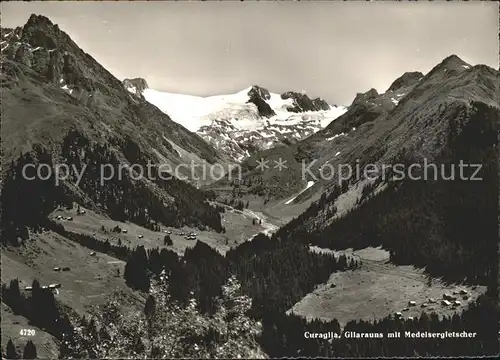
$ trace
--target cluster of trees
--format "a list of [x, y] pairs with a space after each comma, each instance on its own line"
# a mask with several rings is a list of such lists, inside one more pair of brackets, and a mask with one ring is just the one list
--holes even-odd
[[262, 219], [260, 219], [252, 218], [252, 225], [258, 225], [256, 224], [261, 225], [262, 223]]
[[192, 297], [182, 306], [172, 300], [170, 290], [171, 284], [168, 276], [163, 276], [157, 280], [152, 281], [150, 293], [146, 301], [143, 314], [134, 311], [122, 315], [120, 299], [112, 298], [89, 320], [81, 321], [75, 334], [75, 341], [69, 344], [61, 344], [61, 357], [68, 358], [235, 358], [266, 358], [257, 341], [262, 331], [262, 324], [246, 315], [251, 305], [251, 299], [242, 292], [239, 282], [233, 277], [226, 278], [220, 295], [215, 301], [215, 308], [212, 314], [200, 313], [196, 300]]
[[[28, 227], [33, 231], [40, 231], [45, 227], [48, 214], [59, 204], [70, 206], [61, 187], [56, 186], [53, 174], [49, 173], [44, 166], [53, 167], [51, 155], [41, 147], [34, 145], [31, 153], [23, 153], [16, 161], [11, 162], [2, 183], [2, 191], [0, 197], [0, 209], [2, 218], [1, 225], [1, 244], [20, 245], [19, 239], [26, 241], [29, 237]], [[49, 178], [43, 181], [36, 173], [37, 169], [28, 166], [23, 175], [23, 170], [26, 165], [38, 164], [40, 168], [40, 176]], [[36, 177], [32, 180], [28, 180], [27, 177]]]
[[231, 272], [237, 274], [245, 292], [251, 296], [253, 300], [252, 313], [258, 317], [265, 317], [267, 313], [285, 312], [304, 296], [313, 290], [315, 285], [326, 281], [333, 272], [355, 267], [359, 264], [350, 261], [344, 256], [337, 258], [332, 254], [319, 254], [310, 251], [308, 245], [298, 242], [289, 242], [280, 240], [276, 238], [272, 239], [263, 234], [258, 234], [252, 241], [244, 243], [226, 253]]
[[221, 294], [221, 288], [228, 275], [228, 264], [224, 257], [203, 242], [197, 242], [193, 248], [187, 248], [182, 259], [174, 252], [165, 248], [146, 249], [141, 245], [133, 250], [128, 259], [125, 268], [124, 277], [128, 285], [133, 288], [147, 292], [149, 290], [152, 277], [159, 277], [163, 270], [169, 275], [171, 280], [170, 289], [173, 299], [184, 305], [192, 293], [203, 312], [211, 312], [214, 308], [214, 299]]
[[223, 256], [206, 244], [198, 241], [193, 248], [187, 249], [182, 259], [174, 252], [164, 248], [147, 250], [142, 246], [138, 246], [130, 255], [126, 264], [124, 276], [128, 286], [147, 292], [150, 285], [150, 279], [165, 270], [170, 276], [172, 298], [185, 303], [192, 291], [202, 311], [213, 311], [213, 299], [220, 295], [221, 288], [229, 273], [237, 274], [245, 292], [253, 298], [253, 313], [259, 317], [268, 312], [284, 312], [313, 289], [315, 285], [326, 281], [332, 272], [357, 267], [357, 263], [341, 255], [338, 259], [332, 254], [319, 254], [309, 251], [309, 247], [301, 243], [272, 240], [261, 233], [251, 241], [247, 242], [228, 252]]
[[24, 347], [23, 351], [21, 356], [20, 356], [12, 339], [10, 339], [7, 343], [5, 354], [2, 356], [6, 359], [37, 359], [37, 352], [35, 344], [30, 340], [28, 340]]
[[172, 246], [173, 244], [173, 242], [170, 236], [171, 235], [165, 235], [164, 238], [164, 246]]
[[199, 242], [191, 249], [187, 249], [183, 258], [179, 258], [174, 252], [164, 248], [147, 250], [142, 246], [137, 247], [130, 256], [127, 262], [124, 276], [130, 286], [143, 291], [149, 291], [151, 278], [160, 276], [163, 270], [169, 276], [172, 299], [184, 304], [193, 296], [199, 304], [200, 311], [211, 313], [215, 308], [214, 299], [220, 296], [225, 279], [231, 274], [235, 274], [242, 285], [243, 291], [252, 298], [252, 315], [260, 319], [270, 313], [283, 313], [308, 293], [312, 291], [315, 285], [326, 281], [332, 272], [358, 267], [357, 263], [342, 256], [337, 258], [332, 254], [320, 254], [312, 252], [303, 243], [272, 240], [261, 233], [251, 241], [247, 242], [228, 252], [223, 256], [206, 244]]
[[148, 258], [144, 246], [138, 246], [130, 255], [127, 261], [124, 271], [124, 277], [126, 281], [127, 285], [135, 289], [141, 290], [146, 292], [149, 291], [150, 281], [150, 276]]
[[11, 308], [14, 313], [26, 317], [34, 325], [46, 331], [61, 340], [73, 331], [71, 322], [68, 316], [55, 299], [51, 290], [42, 288], [38, 280], [33, 280], [31, 293], [29, 296], [22, 292], [19, 287], [19, 281], [16, 279], [12, 279], [9, 284], [2, 284], [2, 301]]

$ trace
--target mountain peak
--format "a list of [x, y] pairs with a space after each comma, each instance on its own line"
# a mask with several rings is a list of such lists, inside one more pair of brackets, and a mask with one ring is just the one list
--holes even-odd
[[48, 18], [42, 15], [32, 14], [31, 15], [25, 25], [25, 27], [35, 26], [40, 28], [43, 27], [52, 27], [55, 25]]
[[414, 72], [406, 72], [401, 76], [394, 81], [388, 89], [387, 91], [395, 91], [401, 89], [401, 88], [413, 85], [419, 81], [424, 75], [420, 72], [416, 71]]
[[256, 96], [256, 95], [264, 100], [268, 100], [271, 98], [270, 94], [268, 90], [257, 85], [252, 85], [249, 90], [248, 93], [249, 97], [251, 97]]
[[451, 74], [458, 74], [470, 68], [471, 66], [456, 55], [452, 54], [443, 60], [424, 76], [422, 82], [425, 82], [433, 77], [434, 81], [441, 81], [445, 77]]
[[259, 115], [265, 117], [270, 117], [276, 115], [274, 111], [266, 101], [266, 100], [270, 100], [271, 96], [268, 90], [255, 85], [250, 88], [247, 94], [248, 94], [249, 98], [248, 102], [256, 105], [258, 109]]
[[69, 37], [63, 35], [58, 26], [53, 24], [47, 17], [40, 15], [32, 14], [22, 29], [22, 35], [20, 41], [35, 47], [39, 46], [49, 50], [55, 49], [59, 45], [61, 41], [64, 43], [70, 43]]
[[459, 57], [457, 55], [453, 54], [444, 59], [441, 64], [452, 65], [469, 65]]
[[447, 57], [439, 64], [433, 69], [432, 68], [431, 73], [436, 71], [437, 70], [444, 70], [457, 71], [461, 72], [465, 69], [470, 67], [470, 64], [467, 63], [460, 58], [456, 55], [455, 56], [454, 54]]

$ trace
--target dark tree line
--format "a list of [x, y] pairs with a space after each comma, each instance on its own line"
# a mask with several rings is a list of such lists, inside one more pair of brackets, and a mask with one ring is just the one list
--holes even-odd
[[244, 291], [252, 297], [252, 311], [254, 315], [260, 318], [268, 313], [285, 312], [305, 295], [313, 290], [315, 285], [325, 282], [333, 272], [355, 267], [357, 263], [348, 261], [344, 256], [337, 258], [332, 254], [320, 254], [311, 252], [306, 244], [297, 242], [288, 242], [270, 238], [260, 233], [252, 241], [244, 243], [226, 254], [232, 272], [236, 274], [241, 282]]
[[150, 286], [150, 276], [148, 258], [144, 246], [138, 246], [130, 255], [125, 266], [124, 275], [126, 282], [130, 287], [147, 292]]
[[73, 241], [78, 243], [83, 246], [96, 251], [107, 254], [121, 260], [126, 261], [130, 255], [131, 251], [129, 247], [121, 245], [120, 242], [116, 245], [110, 243], [108, 239], [104, 241], [97, 239], [94, 237], [89, 235], [72, 232], [64, 229], [63, 225], [56, 223], [49, 219], [47, 228], [54, 231], [63, 236]]
[[35, 344], [30, 340], [28, 340], [23, 350], [22, 356], [19, 356], [17, 349], [12, 340], [13, 339], [9, 339], [8, 343], [7, 341], [6, 351], [4, 355], [5, 358], [10, 360], [11, 359], [37, 359], [37, 352]]
[[20, 291], [18, 279], [12, 279], [9, 284], [2, 284], [2, 301], [11, 308], [14, 313], [25, 317], [34, 325], [48, 332], [58, 339], [61, 340], [70, 335], [73, 331], [70, 319], [55, 299], [51, 290], [42, 288], [37, 279], [33, 280], [31, 293], [28, 295]]
[[148, 291], [151, 276], [159, 275], [163, 269], [170, 276], [169, 280], [173, 298], [180, 301], [187, 301], [192, 292], [200, 305], [201, 310], [205, 312], [213, 310], [213, 299], [221, 294], [221, 288], [230, 273], [237, 274], [244, 290], [253, 300], [253, 314], [261, 318], [266, 312], [284, 312], [313, 289], [315, 285], [326, 281], [332, 272], [357, 267], [357, 263], [349, 260], [343, 255], [338, 258], [333, 255], [319, 254], [309, 251], [308, 247], [300, 243], [290, 243], [272, 240], [262, 234], [257, 236], [251, 241], [243, 244], [223, 256], [203, 242], [197, 242], [195, 246], [187, 249], [182, 259], [172, 251], [163, 248], [147, 250], [142, 246], [137, 247], [128, 258], [124, 276], [129, 286], [144, 291]]
[[[27, 240], [29, 236], [28, 227], [33, 231], [42, 231], [47, 224], [47, 215], [59, 204], [71, 206], [65, 195], [63, 188], [55, 186], [54, 176], [42, 167], [40, 173], [43, 178], [49, 176], [47, 180], [43, 180], [36, 174], [36, 170], [31, 167], [24, 167], [34, 164], [43, 165], [53, 168], [52, 157], [42, 147], [34, 146], [32, 153], [24, 153], [15, 162], [11, 162], [7, 173], [3, 179], [0, 201], [0, 206], [2, 219], [1, 224], [1, 244], [19, 245], [19, 239]], [[28, 181], [27, 177], [34, 178]]]
[[130, 255], [126, 263], [124, 277], [128, 285], [143, 292], [149, 290], [151, 276], [159, 276], [163, 270], [170, 278], [170, 290], [173, 299], [183, 304], [193, 295], [197, 299], [201, 311], [210, 312], [214, 310], [214, 298], [221, 295], [221, 288], [228, 276], [228, 269], [227, 260], [209, 246], [201, 242], [197, 242], [193, 248], [187, 248], [182, 259], [174, 252], [165, 248], [146, 249], [142, 246], [138, 246]]

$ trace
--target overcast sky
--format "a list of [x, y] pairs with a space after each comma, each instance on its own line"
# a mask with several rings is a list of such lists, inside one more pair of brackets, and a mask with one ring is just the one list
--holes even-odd
[[376, 3], [354, 2], [128, 2], [2, 2], [1, 7], [2, 27], [12, 27], [23, 25], [32, 13], [45, 15], [69, 34], [82, 49], [90, 54], [118, 78], [144, 77], [153, 89], [204, 96], [236, 92], [255, 83], [274, 92], [305, 91], [312, 96], [319, 96], [334, 104], [350, 104], [357, 92], [363, 92], [373, 87], [384, 93], [392, 81], [406, 71], [428, 71], [448, 55], [455, 54], [470, 64], [486, 64], [498, 69], [498, 5], [494, 2], [392, 2]]

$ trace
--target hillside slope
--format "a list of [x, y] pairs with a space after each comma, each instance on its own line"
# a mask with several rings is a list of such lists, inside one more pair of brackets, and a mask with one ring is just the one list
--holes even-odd
[[[496, 216], [497, 158], [496, 151], [500, 109], [498, 98], [499, 72], [484, 65], [470, 66], [455, 56], [450, 56], [419, 80], [392, 109], [365, 99], [365, 110], [359, 111], [352, 105], [347, 113], [322, 131], [300, 143], [296, 155], [300, 159], [312, 164], [308, 175], [328, 189], [305, 212], [278, 232], [277, 237], [301, 239], [323, 247], [339, 249], [351, 247], [358, 248], [381, 245], [391, 251], [391, 261], [400, 264], [414, 264], [434, 274], [458, 281], [464, 280], [492, 284], [496, 276], [496, 248], [498, 238]], [[321, 176], [322, 168], [326, 164], [345, 166], [328, 180]], [[472, 164], [459, 175], [459, 163]], [[345, 165], [349, 165], [354, 172], [349, 177]], [[372, 167], [368, 175], [362, 173], [366, 166]], [[435, 168], [425, 169], [424, 164], [434, 164]], [[383, 96], [374, 95], [376, 101], [383, 100]], [[354, 173], [357, 166], [360, 170], [360, 177]], [[410, 166], [414, 167], [410, 177]]]
[[[3, 182], [2, 187], [3, 241], [15, 242], [18, 236], [27, 237], [26, 225], [35, 225], [58, 205], [76, 202], [120, 220], [129, 220], [154, 229], [158, 224], [175, 225], [191, 224], [221, 230], [220, 215], [208, 202], [206, 194], [178, 178], [185, 175], [191, 177], [191, 173], [174, 172], [177, 165], [191, 162], [224, 163], [226, 159], [198, 136], [190, 132], [142, 98], [131, 95], [120, 82], [90, 56], [83, 51], [62, 31], [45, 17], [32, 15], [24, 27], [15, 29], [2, 29], [2, 133], [2, 160]], [[21, 172], [25, 164], [47, 164], [52, 171], [58, 164], [67, 164], [73, 171], [57, 186], [53, 172], [50, 181], [22, 179]], [[163, 180], [159, 176], [159, 170], [164, 171]], [[111, 167], [116, 175], [111, 176]], [[102, 181], [105, 175], [110, 180]], [[129, 168], [135, 165], [134, 172]]]

